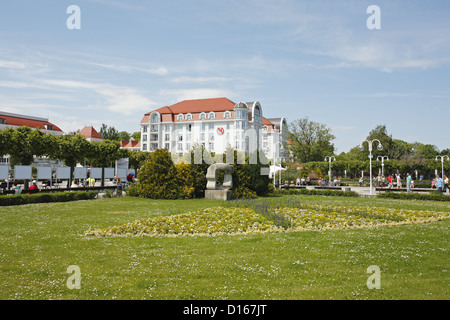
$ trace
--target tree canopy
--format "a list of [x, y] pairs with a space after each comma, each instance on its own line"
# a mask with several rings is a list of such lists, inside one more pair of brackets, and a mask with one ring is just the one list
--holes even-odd
[[288, 148], [293, 154], [294, 159], [300, 162], [321, 161], [327, 156], [333, 154], [335, 149], [332, 141], [336, 137], [331, 133], [331, 129], [325, 125], [317, 122], [311, 121], [307, 118], [301, 118], [303, 119], [296, 120], [288, 124], [288, 131], [287, 138], [291, 143]]

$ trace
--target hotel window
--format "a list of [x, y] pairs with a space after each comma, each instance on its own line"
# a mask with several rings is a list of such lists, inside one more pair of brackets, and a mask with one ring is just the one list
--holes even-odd
[[209, 130], [214, 130], [214, 123], [209, 123]]
[[151, 125], [150, 127], [150, 131], [153, 132], [158, 132], [158, 126], [156, 125]]
[[210, 133], [209, 135], [209, 139], [210, 141], [214, 141], [214, 133]]
[[165, 134], [165, 141], [170, 141], [170, 134]]
[[191, 141], [191, 134], [187, 134], [186, 137], [186, 141]]
[[235, 129], [240, 129], [240, 123], [241, 122], [237, 121], [236, 120]]
[[183, 144], [182, 143], [178, 143], [177, 146], [177, 151], [183, 151]]
[[179, 114], [177, 117], [177, 120], [180, 121], [184, 120], [184, 118], [183, 114]]
[[145, 133], [142, 137], [142, 141], [147, 141], [147, 136]]
[[208, 116], [209, 119], [215, 119], [215, 113], [214, 112], [210, 112]]
[[214, 142], [209, 142], [209, 150], [214, 150]]
[[146, 151], [147, 151], [147, 144], [144, 143], [143, 146], [143, 150]]
[[231, 118], [231, 112], [230, 111], [226, 111], [224, 114], [224, 118], [226, 119]]
[[228, 121], [226, 127], [228, 131], [230, 128], [230, 121], [229, 123]]
[[206, 113], [202, 112], [200, 115], [200, 120], [205, 120], [206, 118]]
[[190, 113], [189, 112], [186, 116], [186, 120], [192, 120], [192, 114]]
[[169, 143], [165, 143], [165, 149], [170, 150], [170, 144]]
[[266, 141], [267, 141], [268, 137], [268, 136], [265, 132], [263, 135], [263, 140]]
[[187, 132], [191, 132], [192, 128], [192, 125], [191, 124], [187, 124], [186, 127]]
[[205, 139], [205, 133], [202, 132], [200, 136], [201, 141], [204, 141]]
[[177, 141], [183, 141], [183, 136], [184, 135], [180, 134], [179, 133]]
[[170, 132], [170, 125], [166, 124], [164, 126], [164, 131], [168, 132], [169, 130]]
[[147, 126], [143, 126], [143, 131], [144, 133], [147, 132]]
[[154, 123], [158, 123], [159, 121], [159, 115], [157, 114], [153, 114], [151, 117], [151, 121], [149, 122]]
[[186, 143], [186, 149], [188, 152], [191, 148], [191, 144], [190, 143]]
[[248, 114], [247, 110], [236, 110], [235, 113], [235, 119], [246, 119], [248, 118]]
[[206, 124], [204, 123], [202, 123], [201, 130], [203, 133], [206, 129]]

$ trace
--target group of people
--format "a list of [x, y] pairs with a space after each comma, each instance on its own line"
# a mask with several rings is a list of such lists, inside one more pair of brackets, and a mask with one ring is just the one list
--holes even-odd
[[303, 176], [302, 178], [298, 177], [296, 180], [296, 186], [310, 185], [310, 178], [308, 177], [304, 178]]
[[[398, 190], [402, 188], [402, 180], [401, 175], [402, 174], [398, 173], [394, 175], [388, 175], [386, 178], [384, 175], [378, 174], [374, 179], [376, 183], [378, 188], [384, 188], [385, 186], [391, 189], [394, 188], [394, 184]], [[406, 178], [406, 183], [407, 191], [410, 191], [410, 189], [414, 188], [414, 181], [411, 176], [410, 173], [407, 173]], [[361, 184], [361, 179], [360, 182]]]
[[449, 179], [447, 175], [444, 175], [444, 178], [443, 178], [438, 174], [434, 180], [432, 182], [431, 188], [436, 188], [436, 190], [443, 192], [447, 192], [449, 183]]

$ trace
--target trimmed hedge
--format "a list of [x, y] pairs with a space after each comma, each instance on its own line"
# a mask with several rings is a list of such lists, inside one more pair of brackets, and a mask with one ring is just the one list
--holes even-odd
[[74, 191], [72, 192], [67, 192], [45, 193], [30, 194], [10, 195], [0, 196], [0, 206], [5, 206], [20, 205], [38, 203], [61, 202], [81, 200], [86, 200], [93, 199], [97, 196], [97, 192], [93, 191]]
[[297, 194], [306, 195], [312, 195], [333, 196], [354, 197], [359, 197], [358, 193], [354, 191], [330, 190], [323, 190], [309, 189], [303, 188], [301, 189], [291, 189], [285, 190], [281, 189], [281, 190], [278, 189], [274, 191], [275, 194], [292, 195], [299, 195]]
[[417, 200], [440, 201], [450, 201], [450, 196], [447, 196], [442, 194], [438, 191], [432, 191], [431, 193], [427, 194], [416, 193], [398, 192], [392, 192], [386, 191], [388, 192], [378, 194], [377, 197], [380, 198], [400, 199], [411, 200]]

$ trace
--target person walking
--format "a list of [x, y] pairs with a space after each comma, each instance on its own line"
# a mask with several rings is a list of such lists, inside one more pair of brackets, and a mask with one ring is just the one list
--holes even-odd
[[443, 188], [443, 179], [438, 175], [437, 174], [436, 185], [437, 190], [441, 192], [442, 194]]
[[397, 175], [397, 189], [400, 189], [402, 187], [401, 178], [401, 176], [399, 172]]
[[407, 172], [406, 185], [408, 194], [410, 191], [411, 193], [411, 181], [412, 179], [410, 174], [408, 173]]
[[447, 175], [444, 175], [444, 192], [449, 192], [447, 191], [448, 189], [449, 180]]

